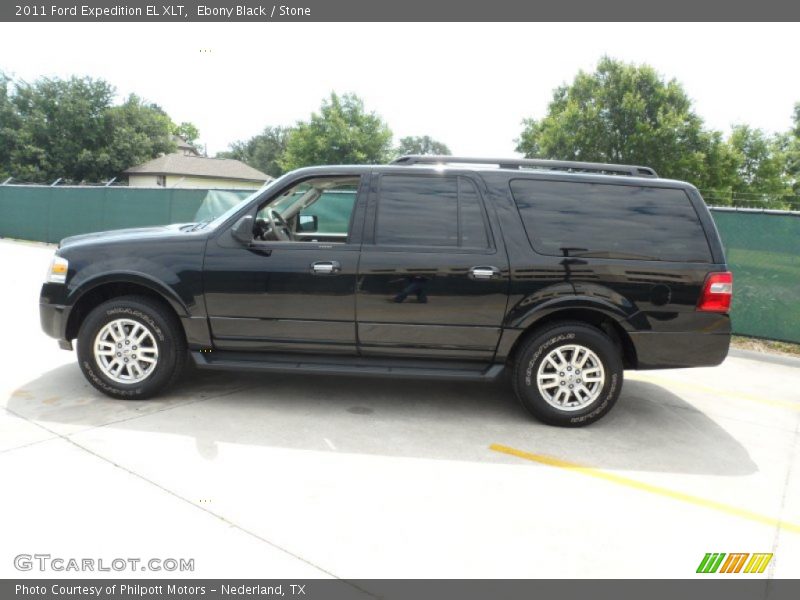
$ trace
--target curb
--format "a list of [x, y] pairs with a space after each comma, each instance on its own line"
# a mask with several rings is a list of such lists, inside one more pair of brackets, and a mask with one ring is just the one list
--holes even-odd
[[730, 348], [728, 355], [733, 357], [764, 362], [785, 366], [800, 368], [800, 358], [768, 353], [763, 353], [744, 349]]

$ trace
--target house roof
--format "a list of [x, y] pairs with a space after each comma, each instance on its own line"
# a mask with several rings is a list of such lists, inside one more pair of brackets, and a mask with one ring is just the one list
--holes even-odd
[[137, 166], [127, 169], [124, 174], [176, 175], [246, 180], [251, 181], [264, 182], [272, 179], [270, 176], [237, 160], [186, 155], [181, 152], [164, 155]]
[[178, 151], [184, 154], [190, 154], [200, 156], [200, 153], [196, 147], [189, 143], [178, 135], [172, 135], [172, 141], [176, 144]]

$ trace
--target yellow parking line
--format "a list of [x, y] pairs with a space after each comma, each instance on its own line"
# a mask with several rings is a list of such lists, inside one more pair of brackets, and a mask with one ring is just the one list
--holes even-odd
[[567, 469], [571, 471], [631, 488], [695, 505], [782, 529], [794, 533], [800, 534], [800, 524], [784, 521], [730, 505], [639, 481], [590, 467], [585, 466], [544, 455], [535, 454], [498, 444], [491, 444], [488, 449], [501, 453], [546, 465]]
[[773, 399], [762, 396], [741, 392], [721, 389], [714, 387], [686, 382], [664, 377], [649, 375], [643, 375], [639, 373], [631, 374], [626, 373], [625, 378], [632, 381], [639, 381], [652, 383], [660, 385], [700, 392], [720, 397], [737, 399], [754, 402], [781, 408], [786, 408], [790, 410], [800, 410], [800, 402], [795, 402]]

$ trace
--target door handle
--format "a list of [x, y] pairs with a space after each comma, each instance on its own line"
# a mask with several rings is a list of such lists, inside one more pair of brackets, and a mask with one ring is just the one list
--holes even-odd
[[501, 271], [497, 267], [491, 266], [476, 266], [469, 269], [469, 277], [474, 280], [488, 280], [500, 277]]
[[321, 275], [327, 275], [334, 274], [338, 273], [341, 269], [341, 264], [337, 261], [319, 261], [311, 264], [311, 269], [314, 274]]

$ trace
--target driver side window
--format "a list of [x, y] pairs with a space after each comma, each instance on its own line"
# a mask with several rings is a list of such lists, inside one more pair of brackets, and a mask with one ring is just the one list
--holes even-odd
[[341, 243], [346, 242], [356, 198], [360, 177], [356, 176], [329, 176], [308, 179], [292, 186], [260, 207], [256, 215], [253, 234], [256, 241], [277, 241]]

